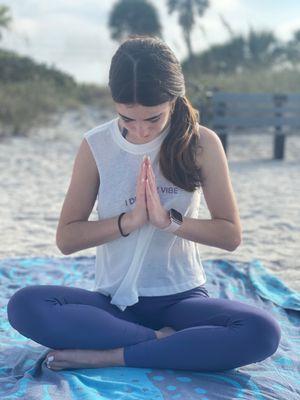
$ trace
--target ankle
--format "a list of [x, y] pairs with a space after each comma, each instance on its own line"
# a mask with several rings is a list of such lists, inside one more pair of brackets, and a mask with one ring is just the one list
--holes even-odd
[[163, 335], [163, 333], [159, 330], [155, 330], [155, 332], [157, 339], [161, 339]]
[[106, 362], [111, 366], [125, 366], [124, 353], [124, 348], [113, 348], [115, 349], [104, 350], [106, 359]]

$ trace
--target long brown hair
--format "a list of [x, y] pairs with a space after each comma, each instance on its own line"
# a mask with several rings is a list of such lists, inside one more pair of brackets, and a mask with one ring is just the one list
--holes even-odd
[[201, 170], [196, 159], [200, 146], [199, 141], [200, 137], [199, 126], [199, 112], [192, 105], [185, 94], [185, 82], [180, 63], [168, 45], [156, 36], [140, 35], [131, 35], [121, 44], [112, 58], [109, 73], [109, 86], [113, 100], [118, 103], [129, 104], [139, 104], [145, 106], [155, 106], [168, 101], [174, 102], [174, 110], [171, 116], [170, 131], [161, 145], [159, 157], [160, 170], [165, 177], [175, 185], [187, 191], [192, 192], [202, 184]]

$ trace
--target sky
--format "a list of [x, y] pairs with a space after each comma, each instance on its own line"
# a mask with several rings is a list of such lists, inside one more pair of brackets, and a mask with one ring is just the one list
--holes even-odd
[[[118, 0], [0, 0], [0, 4], [9, 6], [13, 20], [8, 31], [3, 31], [0, 46], [31, 57], [35, 60], [57, 68], [72, 75], [78, 82], [94, 83], [106, 86], [108, 82], [108, 75], [111, 58], [119, 47], [119, 43], [111, 39], [108, 25], [109, 13]], [[210, 0], [210, 6], [202, 17], [197, 19], [192, 35], [192, 47], [195, 52], [203, 50], [213, 44], [226, 42], [229, 38], [229, 34], [221, 22], [220, 15], [229, 23], [236, 34], [242, 34], [246, 35], [250, 28], [257, 30], [272, 30], [278, 39], [285, 41], [289, 40], [295, 30], [300, 29], [300, 0], [231, 0]], [[180, 61], [186, 57], [187, 52], [177, 14], [168, 15], [166, 0], [148, 0], [156, 7], [163, 30], [163, 39], [170, 47]]]

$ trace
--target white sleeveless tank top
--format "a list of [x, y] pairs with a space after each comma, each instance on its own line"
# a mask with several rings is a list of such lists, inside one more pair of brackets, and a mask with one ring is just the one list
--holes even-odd
[[[138, 296], [157, 296], [173, 294], [188, 290], [205, 283], [207, 278], [200, 258], [199, 243], [184, 239], [172, 233], [162, 231], [149, 223], [132, 232], [126, 237], [121, 236], [114, 240], [97, 246], [96, 251], [95, 276], [94, 290], [111, 297], [110, 303], [116, 305], [121, 311], [138, 302]], [[137, 178], [144, 155], [149, 155], [156, 179], [157, 188], [161, 202], [165, 209], [175, 208], [184, 216], [192, 218], [199, 218], [201, 193], [200, 188], [193, 192], [186, 191], [174, 185], [161, 174], [158, 162], [159, 149], [165, 137], [170, 131], [170, 125], [156, 138], [146, 144], [133, 144], [123, 137], [118, 125], [118, 117], [85, 132], [83, 136], [89, 144], [99, 172], [100, 184], [97, 199], [97, 210], [99, 220], [118, 216], [123, 212], [134, 210]]]

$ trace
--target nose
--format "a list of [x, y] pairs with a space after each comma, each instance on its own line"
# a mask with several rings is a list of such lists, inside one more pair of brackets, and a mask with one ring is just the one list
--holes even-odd
[[136, 130], [138, 135], [144, 137], [148, 135], [149, 133], [147, 127], [143, 125], [137, 125]]

